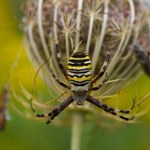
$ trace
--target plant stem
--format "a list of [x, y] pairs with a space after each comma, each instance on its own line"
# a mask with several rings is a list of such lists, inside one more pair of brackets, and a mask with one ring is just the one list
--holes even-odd
[[82, 131], [83, 117], [82, 113], [78, 112], [77, 112], [73, 114], [72, 127], [72, 133], [71, 146], [71, 150], [80, 150], [81, 137]]

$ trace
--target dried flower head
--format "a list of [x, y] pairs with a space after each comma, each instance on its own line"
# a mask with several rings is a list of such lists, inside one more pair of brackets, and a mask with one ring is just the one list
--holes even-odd
[[[106, 72], [108, 80], [100, 89], [89, 94], [100, 100], [113, 97], [119, 90], [136, 78], [141, 74], [140, 65], [137, 60], [134, 52], [133, 45], [140, 45], [145, 51], [150, 41], [148, 29], [150, 24], [149, 19], [149, 10], [142, 8], [148, 7], [139, 0], [127, 0], [123, 1], [115, 0], [37, 0], [27, 0], [23, 7], [25, 15], [23, 19], [23, 28], [25, 39], [25, 44], [27, 52], [31, 60], [34, 60], [35, 66], [39, 73], [46, 83], [47, 87], [58, 96], [57, 101], [61, 101], [69, 95], [70, 95], [70, 91], [58, 85], [54, 79], [52, 72], [65, 84], [68, 85], [68, 82], [62, 73], [58, 63], [58, 58], [55, 51], [57, 40], [59, 44], [61, 59], [64, 67], [66, 71], [69, 58], [75, 49], [81, 52], [86, 52], [90, 57], [92, 64], [92, 74], [93, 78], [98, 74], [105, 60], [107, 53], [106, 49], [110, 50], [111, 56]], [[27, 91], [21, 86], [24, 97], [18, 97], [14, 91], [14, 95], [23, 105], [29, 109], [30, 107], [25, 99], [32, 100], [32, 104], [35, 109], [43, 110], [47, 112], [54, 107], [53, 103], [47, 104], [39, 102], [37, 98]], [[100, 110], [86, 103], [84, 104], [83, 108], [79, 108], [73, 103], [68, 110], [84, 112], [86, 114], [93, 114], [95, 121], [98, 118], [105, 118]], [[61, 120], [57, 119], [53, 122], [57, 124], [62, 124]], [[30, 111], [26, 111], [27, 116], [33, 117]], [[102, 82], [105, 78], [105, 74], [101, 79]], [[146, 96], [141, 101], [147, 98]], [[95, 84], [98, 85], [100, 81]]]
[[0, 93], [0, 131], [4, 130], [6, 126], [7, 122], [9, 118], [6, 106], [7, 101], [8, 103], [9, 97], [9, 86], [7, 83], [3, 88], [1, 92]]

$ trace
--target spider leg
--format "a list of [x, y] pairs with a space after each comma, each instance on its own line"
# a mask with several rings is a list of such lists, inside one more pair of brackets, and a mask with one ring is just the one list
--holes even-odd
[[59, 67], [61, 70], [66, 79], [67, 79], [67, 75], [64, 67], [61, 59], [59, 47], [58, 40], [56, 43], [55, 49], [56, 53], [56, 57], [58, 62]]
[[[52, 76], [55, 80], [57, 83], [66, 88], [69, 89], [69, 86], [64, 83], [65, 82], [60, 81], [56, 75], [55, 75], [50, 66], [49, 65], [49, 70]], [[34, 86], [35, 88], [36, 79], [38, 74], [44, 65], [48, 62], [51, 57], [47, 59], [46, 59], [37, 71], [34, 79]]]
[[128, 110], [122, 110], [113, 108], [99, 101], [93, 97], [89, 95], [88, 96], [86, 100], [89, 102], [102, 109], [106, 112], [107, 112], [115, 116], [117, 116], [122, 119], [126, 121], [132, 120], [134, 118], [132, 117], [126, 117], [122, 115], [118, 114], [119, 113], [123, 113], [127, 114], [131, 112], [130, 111], [133, 109], [134, 105], [133, 103], [133, 106]]
[[58, 84], [65, 88], [70, 89], [68, 85], [67, 85], [63, 82], [60, 80], [59, 79], [54, 73], [51, 68], [49, 68], [52, 76]]
[[107, 50], [107, 54], [104, 62], [100, 71], [94, 78], [91, 82], [92, 84], [96, 82], [97, 80], [103, 76], [107, 68], [110, 57], [110, 52], [111, 51]]
[[107, 80], [107, 72], [106, 75], [104, 79], [105, 80], [102, 80], [100, 84], [97, 86], [92, 88], [92, 92], [93, 91], [100, 89], [102, 86]]
[[60, 114], [67, 106], [71, 104], [74, 100], [72, 97], [73, 96], [70, 96], [64, 100], [59, 106], [53, 109], [50, 113], [46, 114], [38, 114], [35, 116], [40, 117], [44, 117], [49, 116], [50, 118], [51, 119], [46, 122], [48, 125], [51, 121], [52, 120]]

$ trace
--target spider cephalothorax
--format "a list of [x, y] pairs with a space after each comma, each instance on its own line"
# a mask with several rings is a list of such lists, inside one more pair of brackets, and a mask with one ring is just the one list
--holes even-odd
[[[65, 99], [58, 107], [54, 108], [51, 112], [47, 114], [50, 118], [51, 119], [47, 121], [47, 125], [52, 120], [70, 104], [75, 100], [77, 105], [83, 105], [85, 100], [100, 108], [107, 112], [117, 116], [122, 119], [127, 121], [132, 119], [133, 118], [128, 118], [122, 115], [122, 113], [128, 113], [132, 110], [133, 106], [128, 110], [121, 110], [112, 108], [93, 97], [90, 94], [91, 91], [98, 90], [107, 80], [107, 72], [105, 78], [102, 80], [98, 86], [94, 87], [94, 83], [97, 81], [105, 74], [110, 57], [110, 53], [108, 49], [107, 52], [106, 58], [101, 69], [97, 75], [93, 78], [92, 77], [92, 67], [90, 57], [84, 52], [76, 52], [76, 51], [70, 56], [67, 67], [67, 72], [64, 67], [60, 56], [59, 47], [58, 42], [56, 45], [56, 54], [58, 63], [61, 70], [66, 79], [69, 81], [69, 85], [67, 85], [63, 82], [58, 79], [51, 69], [50, 70], [52, 75], [58, 84], [70, 90], [71, 92], [70, 96]], [[46, 115], [44, 114], [37, 114], [37, 117], [45, 117]]]

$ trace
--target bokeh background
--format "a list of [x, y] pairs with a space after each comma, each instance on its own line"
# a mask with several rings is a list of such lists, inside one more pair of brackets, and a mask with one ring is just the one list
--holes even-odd
[[[13, 69], [16, 75], [16, 80], [20, 80], [25, 81], [24, 84], [29, 87], [33, 86], [33, 74], [30, 63], [23, 47], [23, 38], [21, 30], [21, 25], [20, 21], [23, 14], [21, 10], [21, 5], [24, 0], [1, 0], [0, 3], [0, 89], [2, 89], [4, 85], [7, 81], [9, 75], [11, 75], [12, 65], [14, 64], [18, 54], [22, 53], [19, 58], [19, 63], [18, 67]], [[0, 132], [0, 149], [3, 150], [15, 149], [20, 150], [59, 150], [70, 150], [71, 134], [71, 128], [67, 127], [55, 127], [51, 125], [47, 125], [42, 122], [39, 122], [23, 118], [18, 114], [11, 108], [10, 108], [9, 112], [10, 118], [4, 131]], [[107, 150], [111, 149], [118, 150], [150, 150], [150, 114], [148, 114], [143, 117], [144, 118], [142, 122], [137, 124], [129, 124], [118, 129], [114, 131], [105, 131], [104, 129], [96, 128], [93, 131], [91, 126], [85, 125], [83, 133], [82, 146], [82, 150]], [[142, 96], [149, 92], [150, 92], [150, 78], [143, 74], [140, 78], [127, 88], [127, 93], [133, 93], [135, 89], [135, 84], [138, 88], [138, 95]], [[150, 104], [150, 98], [149, 101]]]

